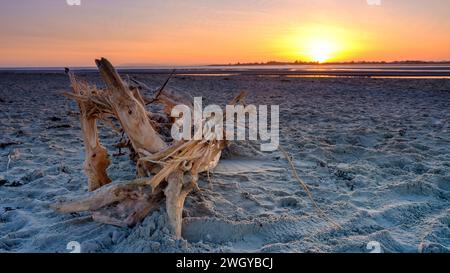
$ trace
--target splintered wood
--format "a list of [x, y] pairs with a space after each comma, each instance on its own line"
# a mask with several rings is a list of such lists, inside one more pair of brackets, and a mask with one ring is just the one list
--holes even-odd
[[[142, 96], [141, 91], [150, 89], [144, 84], [132, 79], [124, 81], [107, 59], [96, 60], [97, 66], [106, 85], [106, 89], [100, 89], [78, 78], [67, 69], [73, 89], [67, 96], [77, 101], [80, 112], [80, 119], [86, 153], [84, 168], [88, 181], [89, 194], [78, 200], [61, 203], [52, 206], [57, 210], [64, 213], [90, 211], [94, 220], [103, 223], [121, 226], [132, 226], [144, 219], [152, 210], [158, 208], [165, 198], [167, 215], [170, 229], [177, 238], [181, 237], [183, 208], [186, 197], [197, 185], [199, 173], [208, 171], [217, 165], [222, 151], [226, 146], [226, 141], [214, 139], [206, 140], [184, 140], [166, 144], [159, 132], [160, 128], [170, 125], [173, 119], [169, 116], [174, 105], [183, 104], [193, 108], [193, 102], [190, 98], [164, 88], [167, 83], [150, 98]], [[101, 120], [128, 138], [130, 150], [136, 155], [138, 177], [132, 181], [111, 182], [106, 170], [110, 163], [107, 151], [100, 143], [97, 128], [97, 120]], [[145, 106], [151, 103], [163, 105], [162, 111], [158, 113], [150, 113]], [[241, 103], [245, 95], [240, 94], [233, 100], [233, 104]], [[116, 128], [117, 122], [121, 128]]]
[[[88, 101], [78, 100], [78, 104], [80, 112], [80, 121], [83, 134], [86, 156], [84, 167], [85, 172], [88, 178], [88, 189], [92, 191], [102, 186], [111, 182], [111, 181], [106, 172], [107, 168], [110, 164], [106, 148], [101, 145], [99, 139], [97, 129], [97, 119], [98, 115], [92, 113], [92, 104]], [[98, 91], [94, 88], [90, 88], [88, 84], [82, 81], [77, 81], [72, 73], [69, 73], [70, 80], [72, 85], [74, 94], [80, 96], [95, 94]]]

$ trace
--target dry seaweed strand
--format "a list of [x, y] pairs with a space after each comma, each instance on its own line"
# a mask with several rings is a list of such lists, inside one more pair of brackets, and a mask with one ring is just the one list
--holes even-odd
[[295, 166], [290, 155], [287, 152], [281, 145], [279, 145], [279, 149], [283, 154], [288, 162], [290, 166], [295, 179], [298, 181], [303, 188], [307, 194], [314, 207], [321, 217], [333, 224], [336, 228], [341, 229], [342, 229], [342, 226], [327, 216], [327, 215], [318, 205], [315, 201], [310, 190], [309, 189], [308, 185], [302, 180], [298, 174]]

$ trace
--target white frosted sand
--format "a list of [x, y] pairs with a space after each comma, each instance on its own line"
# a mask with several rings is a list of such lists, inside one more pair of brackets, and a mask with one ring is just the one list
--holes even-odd
[[[69, 89], [68, 79], [62, 74], [0, 74], [0, 252], [68, 252], [65, 247], [69, 241], [79, 241], [84, 252], [365, 252], [368, 241], [379, 241], [384, 252], [450, 252], [450, 80], [417, 80], [346, 78], [289, 78], [242, 76], [218, 77], [176, 77], [168, 85], [206, 97], [206, 103], [225, 103], [241, 90], [249, 91], [248, 102], [256, 104], [280, 104], [281, 143], [294, 157], [299, 174], [309, 185], [316, 201], [323, 210], [343, 227], [340, 231], [318, 216], [306, 194], [291, 174], [286, 161], [280, 152], [259, 153], [257, 143], [235, 143], [225, 155], [224, 164], [211, 174], [211, 184], [203, 177], [200, 182], [201, 192], [190, 194], [185, 205], [183, 240], [175, 241], [168, 233], [163, 205], [160, 210], [152, 213], [139, 225], [133, 228], [120, 228], [93, 222], [87, 214], [59, 214], [47, 207], [54, 202], [86, 194], [87, 182], [82, 170], [84, 152], [76, 104], [60, 95]], [[133, 179], [135, 170], [127, 155], [112, 158], [113, 162], [108, 171], [113, 180]], [[102, 140], [112, 154], [118, 152], [112, 145], [121, 138], [103, 125]], [[164, 80], [165, 76], [138, 74], [137, 78], [156, 88]], [[88, 74], [87, 79], [101, 83], [97, 75]], [[9, 154], [11, 159], [7, 170]]]

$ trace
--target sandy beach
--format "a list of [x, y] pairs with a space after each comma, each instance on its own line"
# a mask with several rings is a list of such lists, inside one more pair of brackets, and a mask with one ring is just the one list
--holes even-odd
[[[379, 243], [383, 252], [450, 252], [450, 79], [381, 79], [352, 77], [328, 78], [242, 75], [176, 76], [169, 83], [170, 88], [188, 91], [194, 96], [203, 96], [207, 103], [225, 104], [240, 91], [249, 91], [247, 102], [257, 104], [280, 105], [280, 143], [292, 156], [299, 174], [309, 186], [318, 205], [332, 219], [341, 225], [341, 230], [319, 216], [305, 192], [292, 175], [289, 165], [281, 152], [264, 153], [259, 151], [257, 142], [234, 142], [225, 153], [220, 164], [211, 174], [210, 183], [205, 175], [200, 178], [200, 191], [188, 196], [185, 206], [182, 240], [174, 240], [167, 228], [164, 204], [134, 228], [122, 228], [98, 223], [85, 213], [61, 214], [48, 207], [58, 201], [83, 195], [87, 192], [87, 181], [83, 171], [84, 151], [77, 106], [75, 102], [63, 96], [63, 92], [70, 91], [69, 79], [62, 73], [5, 73], [0, 74], [0, 252], [68, 252], [67, 244], [72, 241], [80, 242], [82, 252], [370, 252], [366, 245], [373, 240]], [[118, 149], [113, 146], [121, 137], [100, 123], [102, 144], [108, 149], [112, 162], [108, 172], [113, 180], [134, 179], [136, 171], [127, 154], [117, 156]], [[157, 89], [168, 76], [142, 73], [129, 74]], [[102, 82], [97, 73], [80, 75], [101, 86]]]

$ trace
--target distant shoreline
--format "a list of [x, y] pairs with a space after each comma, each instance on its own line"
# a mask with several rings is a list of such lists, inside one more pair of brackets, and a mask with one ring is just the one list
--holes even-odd
[[242, 63], [238, 62], [233, 64], [229, 63], [230, 64], [212, 64], [207, 66], [267, 66], [271, 66], [276, 65], [280, 66], [285, 65], [319, 65], [323, 66], [330, 65], [450, 65], [450, 61], [421, 61], [408, 60], [404, 61], [390, 61], [392, 62], [384, 61], [361, 61], [339, 62], [327, 62], [323, 63], [315, 62], [304, 62], [300, 61], [288, 62], [273, 61], [265, 62]]
[[[272, 62], [256, 64], [222, 65], [180, 66], [117, 66], [118, 71], [125, 74], [143, 74], [168, 75], [176, 68], [176, 76], [262, 76], [299, 77], [392, 77], [409, 78], [413, 77], [424, 78], [441, 78], [450, 79], [450, 62], [434, 62], [404, 61], [402, 62], [371, 62], [335, 63], [317, 64], [311, 63], [307, 64], [303, 63], [286, 63]], [[22, 68], [0, 68], [0, 74], [6, 74], [10, 73], [19, 74], [23, 73], [64, 74], [64, 68], [60, 67], [47, 67], [39, 68], [26, 67]], [[70, 69], [79, 73], [98, 73], [97, 67], [71, 67]]]
[[[450, 65], [450, 61], [394, 61], [390, 62], [386, 61], [373, 61], [327, 62], [323, 63], [313, 62], [300, 62], [302, 61], [288, 62], [271, 61], [267, 62], [239, 63], [217, 64], [184, 65], [172, 65], [132, 64], [124, 64], [116, 66], [120, 69], [125, 70], [152, 70], [177, 69], [190, 69], [197, 68], [220, 67], [230, 67], [253, 66], [257, 67], [274, 66], [327, 66], [340, 65], [349, 66], [356, 65], [354, 66], [363, 65], [403, 65], [407, 66], [420, 65]], [[52, 66], [0, 66], [0, 71], [8, 71], [15, 70], [13, 71], [54, 70], [64, 70], [64, 67]], [[75, 70], [97, 70], [97, 66], [91, 65], [93, 66], [67, 66]]]
[[[401, 78], [406, 79], [410, 78], [429, 79], [450, 79], [450, 66], [443, 66], [438, 68], [434, 67], [426, 68], [423, 67], [418, 70], [412, 67], [400, 69], [386, 68], [388, 69], [378, 69], [326, 68], [322, 69], [310, 68], [293, 68], [289, 67], [283, 68], [261, 67], [247, 68], [231, 68], [224, 67], [220, 68], [216, 67], [196, 69], [176, 69], [175, 77], [184, 77], [188, 76], [195, 77], [225, 77], [242, 76], [275, 77], [299, 78], [308, 77], [351, 77], [374, 78]], [[0, 69], [0, 75], [13, 74], [39, 74], [43, 75], [50, 74], [54, 74], [65, 75], [64, 69], [34, 69], [4, 70]], [[161, 75], [165, 77], [173, 71], [172, 69], [144, 69], [134, 68], [130, 69], [124, 68], [117, 68], [120, 73], [134, 75], [138, 74]], [[90, 69], [71, 69], [80, 74], [98, 74], [96, 68]]]

